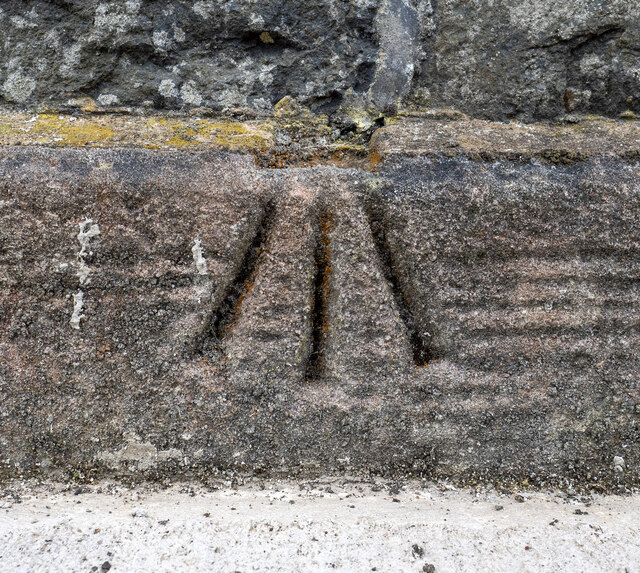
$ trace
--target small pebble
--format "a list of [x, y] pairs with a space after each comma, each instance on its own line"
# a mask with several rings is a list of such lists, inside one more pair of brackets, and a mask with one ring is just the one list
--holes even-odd
[[622, 472], [625, 470], [626, 466], [624, 458], [620, 456], [614, 456], [613, 460], [614, 470], [617, 472]]

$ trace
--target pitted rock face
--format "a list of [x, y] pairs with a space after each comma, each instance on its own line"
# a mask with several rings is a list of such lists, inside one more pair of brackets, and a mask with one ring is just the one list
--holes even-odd
[[97, 106], [107, 109], [125, 106], [152, 107], [163, 110], [205, 108], [216, 110], [243, 108], [259, 113], [272, 111], [272, 106], [287, 95], [316, 111], [361, 117], [366, 111], [386, 112], [400, 105], [455, 108], [480, 118], [497, 119], [516, 118], [528, 121], [591, 113], [614, 116], [627, 111], [640, 112], [640, 7], [629, 0], [591, 1], [569, 0], [565, 2], [514, 0], [499, 2], [472, 2], [465, 0], [360, 0], [351, 2], [323, 0], [253, 2], [248, 0], [153, 0], [77, 0], [62, 2], [7, 0], [0, 6], [0, 30], [3, 40], [0, 56], [0, 102], [15, 108], [60, 108], [68, 104]]
[[53, 3], [40, 1], [4, 3], [0, 17], [4, 46], [1, 65], [6, 71], [2, 93], [7, 102], [24, 104], [54, 100], [62, 104], [70, 98], [91, 96], [101, 105], [112, 106], [149, 104], [164, 109], [207, 106], [217, 109], [244, 106], [265, 110], [287, 95], [320, 105], [334, 102], [337, 96], [350, 89], [359, 92], [368, 90], [375, 67], [377, 49], [373, 27], [377, 4], [372, 0], [348, 3], [331, 0], [313, 0], [304, 4], [298, 2], [206, 1], [91, 1], [87, 2]]
[[[376, 173], [327, 167], [262, 172], [241, 155], [99, 150], [48, 150], [8, 148], [0, 155], [0, 375], [2, 475], [47, 471], [127, 472], [142, 476], [210, 475], [213, 470], [230, 469], [253, 473], [350, 471], [492, 479], [525, 478], [536, 484], [571, 478], [584, 484], [638, 481], [638, 371], [639, 322], [638, 269], [640, 194], [638, 166], [609, 160], [558, 166], [395, 156]], [[77, 292], [84, 293], [76, 329], [71, 322]], [[612, 459], [624, 451], [624, 470], [614, 469]], [[80, 283], [79, 266], [87, 267], [89, 280]]]

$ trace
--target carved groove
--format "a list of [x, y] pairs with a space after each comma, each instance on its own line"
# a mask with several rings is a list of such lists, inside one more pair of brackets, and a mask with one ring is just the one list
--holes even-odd
[[311, 349], [306, 368], [306, 380], [316, 380], [321, 376], [324, 364], [324, 351], [328, 327], [328, 302], [331, 286], [330, 278], [332, 273], [330, 262], [330, 247], [331, 243], [330, 234], [333, 229], [333, 218], [329, 213], [325, 213], [320, 219], [318, 237], [314, 257], [314, 288], [312, 308], [312, 322]]
[[424, 366], [437, 357], [428, 340], [419, 334], [414, 313], [411, 308], [410, 303], [403, 289], [395, 267], [394, 258], [387, 239], [387, 230], [380, 216], [370, 210], [367, 214], [371, 232], [383, 275], [391, 287], [401, 320], [405, 325], [411, 347], [414, 362], [416, 366]]
[[265, 244], [273, 226], [275, 207], [270, 201], [265, 208], [252, 240], [249, 244], [234, 279], [228, 283], [226, 292], [222, 296], [218, 305], [211, 313], [204, 328], [201, 347], [203, 351], [211, 350], [220, 351], [222, 342], [231, 331], [239, 315], [243, 300], [253, 287], [258, 270], [257, 265], [260, 256], [265, 249]]

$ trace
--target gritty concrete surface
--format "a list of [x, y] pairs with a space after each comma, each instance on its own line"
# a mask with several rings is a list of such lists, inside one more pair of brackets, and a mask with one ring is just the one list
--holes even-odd
[[[501, 0], [284, 0], [280, 2], [155, 0], [5, 0], [0, 12], [0, 212], [0, 571], [344, 570], [349, 571], [637, 571], [640, 468], [640, 239], [637, 222], [640, 216], [640, 4], [629, 0]], [[28, 478], [89, 485], [26, 485]], [[438, 479], [439, 487], [397, 480]], [[596, 497], [594, 491], [628, 497]]]
[[458, 571], [529, 572], [549, 571], [637, 573], [640, 569], [640, 496], [580, 497], [550, 492], [498, 494], [495, 490], [455, 490], [452, 486], [374, 481], [362, 482], [342, 478], [333, 480], [252, 482], [235, 487], [230, 481], [213, 491], [178, 485], [164, 490], [143, 488], [133, 489], [106, 483], [88, 486], [45, 485], [34, 488], [19, 485], [0, 499], [0, 570], [18, 573], [54, 571], [81, 572], [171, 572], [194, 571], [247, 572], [251, 571], [440, 572]]

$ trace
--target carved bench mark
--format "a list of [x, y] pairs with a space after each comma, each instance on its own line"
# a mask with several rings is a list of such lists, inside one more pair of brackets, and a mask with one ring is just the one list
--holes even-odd
[[[222, 344], [233, 328], [239, 316], [243, 301], [252, 288], [261, 267], [261, 256], [272, 236], [276, 209], [274, 203], [267, 203], [252, 239], [248, 245], [234, 277], [228, 282], [223, 293], [216, 297], [219, 302], [210, 312], [196, 347], [199, 352], [206, 354], [224, 352]], [[334, 219], [330, 212], [326, 211], [316, 218], [313, 279], [310, 285], [311, 305], [310, 322], [307, 326], [310, 337], [307, 357], [303, 361], [304, 380], [312, 382], [324, 377], [325, 358], [330, 328], [329, 323], [332, 275], [331, 235], [334, 230]], [[396, 303], [397, 311], [405, 327], [415, 366], [423, 366], [437, 357], [430, 345], [430, 334], [421, 333], [415, 312], [412, 308], [397, 271], [393, 253], [387, 238], [387, 231], [380, 215], [369, 210], [366, 216], [381, 273], [387, 282]]]

